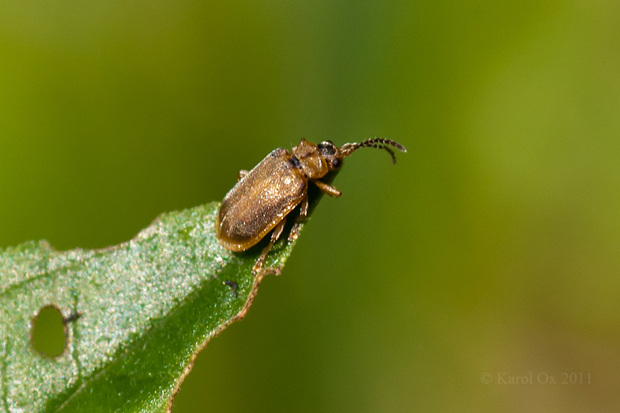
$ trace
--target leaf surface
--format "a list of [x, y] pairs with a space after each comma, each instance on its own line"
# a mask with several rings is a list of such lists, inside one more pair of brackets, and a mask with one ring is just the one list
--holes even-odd
[[[211, 203], [183, 211], [164, 214], [129, 242], [101, 250], [54, 251], [45, 241], [27, 243], [0, 251], [0, 412], [161, 412], [166, 410], [178, 386], [191, 367], [195, 355], [214, 335], [246, 313], [258, 283], [250, 271], [267, 240], [245, 253], [232, 253], [222, 248], [216, 240], [214, 224], [219, 204]], [[33, 349], [31, 341], [32, 323], [40, 308], [55, 305], [66, 319], [79, 314], [79, 318], [65, 322], [66, 348], [62, 355], [55, 358], [44, 357]], [[289, 256], [294, 242], [287, 242], [284, 235], [273, 248], [265, 264], [269, 267], [282, 266]]]

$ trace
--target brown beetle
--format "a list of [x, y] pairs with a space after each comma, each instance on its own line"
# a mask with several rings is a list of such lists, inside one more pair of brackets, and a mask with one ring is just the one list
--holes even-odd
[[299, 214], [289, 234], [289, 241], [297, 237], [299, 223], [305, 218], [308, 212], [308, 182], [312, 182], [321, 190], [331, 196], [339, 197], [341, 193], [337, 188], [319, 180], [342, 166], [343, 159], [361, 147], [372, 147], [386, 150], [390, 155], [394, 164], [396, 159], [393, 151], [388, 144], [406, 153], [406, 148], [394, 141], [375, 137], [359, 143], [348, 143], [339, 148], [328, 140], [317, 145], [302, 139], [299, 145], [294, 147], [291, 152], [281, 148], [275, 149], [250, 171], [240, 171], [238, 183], [226, 194], [220, 208], [216, 222], [216, 235], [221, 245], [231, 251], [238, 252], [247, 250], [256, 244], [273, 230], [270, 243], [266, 246], [253, 268], [253, 273], [260, 271], [263, 262], [268, 253], [283, 231], [287, 216], [297, 206], [301, 204]]

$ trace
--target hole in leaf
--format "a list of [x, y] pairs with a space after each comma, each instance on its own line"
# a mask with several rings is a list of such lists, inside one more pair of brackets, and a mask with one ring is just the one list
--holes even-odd
[[48, 305], [40, 309], [33, 321], [31, 336], [33, 348], [39, 353], [44, 356], [51, 357], [57, 357], [62, 355], [66, 346], [66, 333], [62, 314], [58, 308], [52, 305]]

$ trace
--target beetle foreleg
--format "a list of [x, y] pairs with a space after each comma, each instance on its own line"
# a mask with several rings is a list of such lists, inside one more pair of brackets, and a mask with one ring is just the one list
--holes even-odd
[[325, 183], [318, 180], [313, 180], [315, 181], [312, 181], [320, 190], [333, 197], [340, 197], [342, 194], [338, 189], [330, 185]]
[[299, 214], [296, 219], [294, 224], [289, 233], [288, 241], [292, 241], [297, 239], [298, 235], [299, 225], [306, 217], [308, 213], [309, 205], [308, 192], [307, 194], [307, 190], [304, 196], [301, 201], [300, 210]]
[[265, 259], [267, 255], [277, 240], [278, 240], [282, 233], [286, 222], [286, 216], [277, 225], [274, 229], [272, 233], [271, 239], [268, 245], [264, 249], [254, 265], [252, 270], [252, 274], [255, 275], [261, 272], [262, 266]]

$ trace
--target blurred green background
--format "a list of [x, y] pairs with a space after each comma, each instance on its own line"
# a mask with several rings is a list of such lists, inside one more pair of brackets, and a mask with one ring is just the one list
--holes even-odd
[[[363, 149], [348, 160], [334, 183], [344, 193], [340, 199], [324, 198], [316, 209], [281, 277], [267, 277], [247, 319], [230, 327], [208, 345], [179, 393], [173, 412], [413, 412], [617, 412], [620, 404], [620, 3], [616, 1], [324, 1], [166, 1], [102, 0], [98, 2], [3, 0], [0, 11], [0, 247], [46, 238], [56, 249], [99, 248], [129, 240], [159, 214], [222, 199], [241, 169], [249, 169], [275, 147], [292, 147], [302, 136], [314, 142], [329, 139], [339, 144], [377, 136], [394, 138], [409, 148], [394, 168], [384, 152]], [[509, 384], [509, 377], [531, 375], [533, 383]], [[582, 378], [570, 385], [572, 372]]]

